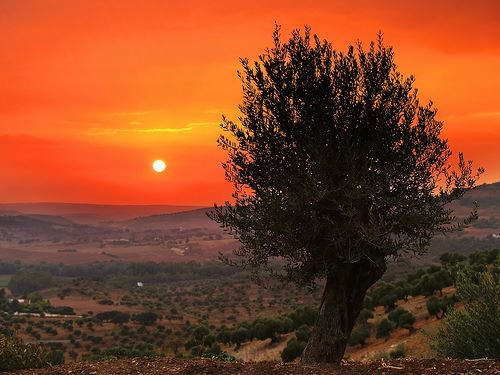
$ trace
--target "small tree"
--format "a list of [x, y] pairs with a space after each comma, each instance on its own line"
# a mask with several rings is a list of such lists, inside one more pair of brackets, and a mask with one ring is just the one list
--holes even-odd
[[277, 335], [280, 331], [281, 327], [280, 321], [276, 318], [261, 318], [256, 321], [254, 327], [255, 333], [255, 337], [260, 340], [264, 340], [270, 338], [272, 343], [274, 343], [278, 341]]
[[382, 319], [378, 324], [376, 330], [376, 337], [379, 338], [385, 338], [386, 341], [389, 338], [390, 334], [394, 328], [394, 326], [395, 326], [393, 322], [387, 319]]
[[241, 327], [234, 330], [231, 334], [231, 342], [235, 344], [236, 345], [235, 350], [239, 350], [243, 342], [247, 341], [250, 335], [249, 334], [248, 329]]
[[295, 338], [291, 338], [287, 343], [287, 345], [284, 349], [281, 354], [281, 357], [284, 362], [290, 362], [299, 357], [300, 357], [306, 345], [306, 343], [298, 340]]
[[426, 305], [429, 315], [434, 316], [438, 319], [441, 319], [444, 315], [446, 313], [447, 307], [443, 302], [435, 296], [431, 296], [426, 302]]
[[490, 358], [500, 360], [500, 275], [498, 265], [490, 272], [485, 272], [478, 275], [471, 272], [463, 271], [458, 274], [457, 281], [457, 295], [464, 303], [464, 310], [452, 310], [443, 322], [443, 326], [436, 335], [432, 346], [439, 356], [458, 358]]
[[350, 346], [354, 346], [358, 345], [363, 346], [366, 342], [370, 335], [372, 326], [368, 323], [364, 322], [363, 323], [357, 324], [354, 327], [350, 336], [348, 343]]
[[310, 332], [311, 331], [310, 327], [304, 324], [298, 328], [295, 334], [297, 340], [304, 342], [307, 342], [309, 338]]
[[158, 318], [157, 314], [153, 312], [145, 312], [137, 314], [133, 318], [133, 320], [138, 323], [144, 325], [151, 325], [155, 324]]
[[372, 311], [368, 309], [362, 309], [357, 319], [357, 323], [366, 323], [368, 319], [372, 319], [374, 316]]
[[[452, 229], [453, 215], [448, 205], [474, 186], [477, 176], [460, 153], [458, 169], [454, 172], [449, 165], [450, 151], [446, 141], [440, 135], [443, 124], [436, 119], [436, 110], [431, 103], [424, 106], [419, 103], [413, 77], [403, 78], [396, 66], [392, 49], [385, 46], [381, 37], [366, 50], [361, 46], [351, 47], [344, 53], [334, 51], [329, 43], [311, 35], [307, 27], [305, 33], [295, 30], [289, 41], [282, 43], [278, 26], [273, 36], [274, 44], [253, 64], [242, 58], [243, 103], [239, 106], [242, 114], [238, 124], [225, 118], [221, 126], [229, 135], [219, 137], [219, 145], [228, 152], [229, 160], [223, 165], [227, 180], [235, 185], [234, 200], [216, 208], [210, 216], [239, 239], [241, 246], [236, 252], [239, 259], [224, 259], [229, 263], [249, 266], [256, 274], [263, 269], [285, 281], [295, 282], [301, 286], [313, 287], [319, 277], [326, 280], [317, 320], [303, 355], [303, 361], [338, 362], [342, 359], [348, 339], [368, 288], [384, 274], [387, 259], [407, 252], [424, 253], [435, 233]], [[271, 266], [275, 259], [284, 262], [280, 271]]]
[[389, 312], [388, 319], [391, 321], [398, 327], [408, 329], [410, 336], [414, 331], [413, 325], [415, 322], [415, 317], [408, 311], [402, 308], [398, 308], [390, 313]]

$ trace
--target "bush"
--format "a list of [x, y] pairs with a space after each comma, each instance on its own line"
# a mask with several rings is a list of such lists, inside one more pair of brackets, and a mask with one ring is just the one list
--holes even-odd
[[464, 303], [464, 310], [452, 310], [443, 322], [443, 326], [434, 337], [433, 348], [439, 356], [457, 358], [489, 358], [500, 359], [500, 274], [492, 272], [485, 272], [478, 275], [468, 271], [458, 272], [457, 279], [457, 295]]
[[395, 304], [400, 297], [398, 296], [402, 294], [401, 289], [390, 283], [382, 282], [377, 283], [379, 284], [372, 293], [372, 302], [374, 306], [384, 306], [385, 310], [389, 311], [395, 308]]
[[117, 324], [122, 324], [127, 323], [130, 319], [130, 315], [127, 313], [113, 310], [111, 311], [107, 311], [99, 313], [95, 315], [95, 319], [100, 321], [107, 322], [111, 322]]
[[287, 345], [284, 349], [281, 354], [281, 357], [284, 362], [290, 362], [294, 360], [296, 358], [300, 357], [306, 345], [306, 343], [298, 340], [295, 338], [293, 338], [288, 341]]
[[241, 327], [232, 332], [231, 335], [231, 342], [235, 344], [236, 344], [236, 349], [240, 349], [241, 344], [249, 339], [249, 334], [248, 329]]
[[56, 350], [49, 352], [47, 356], [47, 362], [52, 365], [57, 365], [64, 364], [65, 362], [64, 352], [61, 350]]
[[427, 300], [426, 305], [428, 312], [430, 316], [434, 316], [438, 319], [441, 319], [444, 315], [446, 313], [447, 307], [443, 301], [434, 296], [432, 296]]
[[15, 295], [21, 295], [30, 293], [47, 288], [53, 285], [53, 279], [52, 275], [46, 272], [35, 272], [27, 271], [23, 270], [18, 272], [10, 279], [8, 287]]
[[306, 306], [302, 306], [293, 311], [289, 316], [293, 322], [294, 328], [296, 329], [304, 324], [309, 326], [313, 325], [316, 319], [317, 315], [317, 309], [311, 306], [307, 305]]
[[387, 340], [395, 326], [394, 323], [387, 319], [382, 319], [378, 324], [376, 330], [376, 337], [379, 338], [384, 338]]
[[283, 331], [282, 322], [280, 319], [273, 317], [270, 318], [261, 318], [256, 321], [254, 327], [255, 337], [260, 340], [264, 340], [270, 338], [272, 343], [278, 342], [277, 334]]
[[301, 325], [297, 330], [295, 334], [295, 335], [298, 341], [306, 342], [308, 341], [311, 330], [311, 328], [310, 327], [306, 325]]
[[399, 308], [389, 313], [388, 318], [390, 321], [394, 322], [397, 327], [404, 328], [409, 330], [409, 334], [412, 334], [415, 330], [413, 326], [415, 322], [415, 317], [408, 311], [402, 308]]
[[52, 314], [67, 315], [75, 315], [75, 312], [73, 308], [68, 306], [61, 306], [57, 307], [51, 306], [47, 309], [47, 312]]
[[29, 368], [40, 368], [48, 365], [47, 354], [43, 348], [37, 345], [23, 344], [16, 338], [0, 335], [0, 371], [11, 371]]
[[357, 320], [357, 322], [362, 323], [366, 322], [368, 319], [372, 319], [374, 316], [372, 311], [368, 309], [364, 308], [363, 308], [359, 314]]
[[395, 349], [389, 352], [389, 356], [391, 359], [395, 359], [404, 358], [406, 353], [405, 347], [404, 344], [398, 344]]
[[354, 346], [359, 345], [361, 346], [365, 344], [371, 332], [371, 326], [369, 323], [365, 322], [364, 323], [356, 324], [352, 331], [348, 341], [348, 345], [350, 346]]
[[152, 325], [157, 321], [158, 317], [157, 313], [151, 312], [144, 312], [134, 316], [133, 319], [136, 322], [143, 325]]

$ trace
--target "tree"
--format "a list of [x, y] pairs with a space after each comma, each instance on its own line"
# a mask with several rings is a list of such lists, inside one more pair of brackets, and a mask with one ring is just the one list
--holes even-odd
[[466, 257], [460, 254], [455, 253], [451, 253], [445, 252], [440, 256], [440, 260], [443, 265], [451, 265], [462, 262], [466, 260]]
[[279, 319], [275, 317], [269, 318], [261, 318], [256, 321], [254, 327], [255, 333], [255, 337], [260, 340], [264, 340], [270, 338], [272, 343], [276, 343], [278, 340], [277, 334], [281, 331], [281, 323]]
[[196, 340], [201, 343], [204, 337], [210, 333], [210, 332], [209, 328], [203, 325], [199, 325], [201, 326], [197, 326], [193, 331], [193, 335]]
[[[384, 274], [387, 259], [407, 252], [424, 253], [435, 233], [456, 228], [449, 202], [459, 198], [475, 184], [478, 175], [460, 153], [457, 169], [451, 168], [449, 160], [451, 153], [446, 140], [440, 137], [443, 124], [436, 119], [436, 110], [431, 103], [424, 106], [419, 103], [412, 77], [404, 79], [395, 66], [392, 49], [383, 45], [382, 36], [366, 50], [361, 46], [349, 48], [346, 53], [335, 52], [329, 43], [311, 35], [308, 27], [303, 34], [296, 29], [288, 41], [282, 43], [278, 26], [273, 35], [274, 45], [254, 63], [242, 58], [242, 69], [239, 75], [243, 84], [243, 100], [238, 124], [224, 117], [221, 126], [226, 133], [220, 136], [218, 143], [228, 154], [228, 161], [223, 164], [227, 180], [234, 185], [233, 201], [214, 208], [208, 215], [241, 241], [235, 257], [225, 257], [226, 263], [248, 267], [258, 277], [261, 271], [267, 271], [285, 281], [312, 288], [320, 277], [326, 280], [316, 323], [302, 357], [303, 361], [338, 362], [342, 359], [348, 339], [368, 288]], [[476, 217], [474, 209], [469, 219]]]
[[48, 353], [47, 358], [47, 362], [51, 364], [52, 365], [57, 365], [64, 364], [65, 362], [64, 352], [62, 350], [58, 349], [59, 350], [55, 350]]
[[384, 306], [385, 310], [389, 311], [395, 308], [395, 304], [399, 298], [402, 293], [399, 288], [392, 284], [393, 283], [380, 282], [374, 290], [372, 294], [372, 302], [375, 306], [378, 305]]
[[305, 324], [301, 326], [296, 330], [295, 335], [298, 341], [307, 342], [309, 338], [311, 328]]
[[231, 334], [231, 342], [235, 344], [236, 344], [235, 350], [239, 350], [240, 346], [241, 348], [241, 343], [245, 342], [249, 338], [249, 334], [248, 329], [241, 327], [234, 330]]
[[368, 323], [365, 321], [366, 322], [361, 322], [355, 325], [353, 329], [349, 338], [348, 345], [353, 346], [359, 345], [362, 346], [365, 344], [370, 335], [372, 326]]
[[53, 279], [52, 275], [46, 272], [34, 272], [26, 270], [17, 272], [10, 280], [8, 287], [15, 295], [21, 295], [30, 293], [47, 288], [53, 285]]
[[386, 341], [390, 335], [390, 334], [394, 328], [394, 323], [391, 321], [387, 319], [382, 319], [378, 324], [376, 330], [376, 337], [379, 338], [385, 338]]
[[452, 310], [443, 321], [443, 325], [434, 338], [432, 346], [438, 355], [445, 357], [460, 358], [487, 358], [500, 359], [500, 276], [494, 269], [490, 272], [485, 272], [478, 275], [466, 270], [459, 273], [457, 279], [457, 295], [464, 303], [464, 310]]
[[426, 302], [426, 304], [429, 315], [434, 315], [437, 319], [441, 319], [445, 314], [447, 309], [447, 307], [443, 302], [443, 301], [439, 299], [435, 296], [431, 296]]
[[365, 309], [366, 308], [362, 309], [358, 316], [357, 321], [357, 323], [366, 323], [368, 319], [372, 319], [374, 316], [372, 310], [366, 309]]
[[133, 320], [138, 323], [144, 325], [154, 325], [158, 318], [158, 316], [156, 313], [152, 312], [145, 312], [137, 314], [133, 318]]
[[397, 327], [408, 329], [410, 336], [415, 330], [413, 326], [416, 319], [410, 312], [402, 308], [397, 308], [397, 309], [388, 314], [388, 319], [393, 322], [394, 322]]
[[221, 329], [218, 334], [217, 336], [217, 340], [222, 343], [224, 344], [228, 344], [230, 341], [231, 336], [230, 332], [225, 329]]
[[281, 354], [281, 357], [284, 362], [290, 362], [299, 357], [302, 353], [306, 345], [306, 343], [298, 340], [296, 338], [292, 338], [287, 343], [287, 345], [284, 349]]

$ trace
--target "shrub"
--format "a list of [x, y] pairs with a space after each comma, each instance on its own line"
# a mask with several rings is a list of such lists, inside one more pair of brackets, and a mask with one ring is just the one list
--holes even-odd
[[152, 325], [157, 321], [158, 317], [157, 313], [151, 312], [144, 312], [139, 314], [138, 314], [133, 317], [133, 320], [140, 324], [145, 325]]
[[372, 302], [374, 306], [381, 305], [379, 306], [384, 306], [385, 310], [388, 311], [394, 309], [396, 303], [401, 292], [396, 286], [390, 283], [380, 282], [374, 290], [372, 294]]
[[52, 314], [69, 315], [75, 315], [75, 312], [73, 308], [68, 306], [61, 306], [57, 307], [51, 306], [47, 309], [47, 312]]
[[394, 322], [397, 327], [404, 328], [409, 330], [409, 334], [412, 334], [415, 330], [413, 326], [415, 322], [415, 317], [408, 311], [402, 308], [399, 308], [389, 313], [388, 318], [390, 321]]
[[40, 368], [48, 365], [47, 354], [43, 348], [37, 345], [25, 344], [21, 343], [18, 339], [11, 337], [0, 335], [0, 371], [10, 371], [29, 368]]
[[249, 333], [247, 329], [245, 328], [240, 327], [231, 333], [231, 342], [235, 344], [236, 344], [236, 349], [239, 349], [242, 343], [249, 339]]
[[372, 311], [368, 309], [364, 308], [363, 308], [358, 316], [357, 321], [360, 323], [366, 322], [368, 319], [372, 319], [373, 317], [374, 316]]
[[364, 322], [356, 325], [355, 326], [352, 331], [348, 341], [348, 345], [352, 346], [361, 345], [361, 346], [365, 344], [371, 332], [371, 325], [368, 323]]
[[57, 365], [64, 364], [65, 360], [64, 353], [63, 351], [58, 349], [59, 350], [55, 350], [48, 353], [47, 358], [47, 362], [51, 364], [52, 365]]
[[21, 295], [44, 289], [49, 287], [53, 285], [53, 278], [49, 273], [45, 272], [33, 272], [24, 270], [18, 272], [10, 279], [8, 287], [15, 295]]
[[306, 345], [306, 343], [298, 340], [295, 338], [293, 338], [288, 341], [287, 345], [284, 349], [281, 354], [281, 357], [284, 362], [290, 362], [294, 360], [296, 358], [300, 357]]
[[272, 343], [278, 342], [277, 334], [284, 331], [282, 326], [282, 322], [279, 318], [271, 317], [269, 318], [261, 318], [256, 321], [254, 325], [255, 337], [260, 340], [264, 340], [270, 338]]
[[434, 316], [438, 319], [441, 319], [444, 315], [446, 313], [447, 307], [443, 301], [434, 296], [432, 296], [427, 300], [426, 305], [428, 312], [430, 316]]
[[404, 344], [400, 344], [396, 346], [396, 348], [389, 352], [389, 357], [392, 359], [404, 358], [406, 353], [406, 352]]
[[384, 338], [387, 340], [395, 326], [394, 323], [387, 319], [382, 319], [378, 324], [376, 330], [376, 337], [379, 338]]
[[311, 328], [310, 327], [306, 325], [301, 325], [297, 330], [295, 334], [295, 335], [298, 341], [306, 342], [308, 341], [311, 330]]
[[312, 326], [316, 320], [317, 314], [317, 309], [308, 305], [304, 305], [306, 306], [301, 306], [294, 310], [289, 316], [293, 322], [294, 328], [297, 328], [305, 324], [305, 325]]
[[434, 337], [433, 348], [440, 356], [456, 358], [489, 358], [500, 359], [500, 277], [498, 273], [486, 272], [476, 275], [469, 270], [457, 273], [457, 295], [464, 303], [464, 310], [452, 310], [444, 321], [443, 326]]

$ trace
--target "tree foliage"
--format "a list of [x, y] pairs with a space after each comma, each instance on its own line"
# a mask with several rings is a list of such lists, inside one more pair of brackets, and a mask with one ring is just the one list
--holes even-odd
[[451, 152], [445, 139], [440, 136], [443, 125], [436, 117], [437, 110], [432, 103], [422, 105], [418, 99], [413, 76], [406, 78], [397, 70], [392, 49], [384, 45], [382, 36], [366, 50], [361, 44], [344, 52], [336, 52], [329, 43], [311, 35], [308, 27], [303, 34], [296, 29], [288, 41], [282, 43], [278, 26], [273, 36], [274, 45], [252, 63], [247, 59], [241, 59], [242, 70], [238, 73], [243, 85], [243, 99], [238, 123], [224, 117], [221, 127], [227, 134], [220, 135], [219, 144], [228, 154], [228, 161], [223, 164], [227, 180], [235, 185], [234, 201], [218, 207], [211, 216], [240, 240], [239, 263], [250, 266], [254, 271], [264, 268], [271, 271], [270, 260], [278, 258], [287, 261], [279, 277], [305, 285], [313, 285], [317, 277], [327, 277], [343, 264], [364, 261], [383, 265], [385, 258], [407, 252], [424, 253], [436, 232], [453, 229], [453, 213], [446, 205], [473, 187], [477, 177], [470, 162], [466, 162], [460, 153], [458, 169], [453, 169], [449, 162]]
[[293, 338], [288, 341], [286, 346], [282, 352], [281, 353], [281, 357], [284, 362], [290, 362], [299, 357], [302, 353], [306, 345], [306, 343], [302, 341], [297, 340], [296, 338]]
[[464, 310], [452, 310], [444, 320], [443, 327], [438, 332], [434, 339], [433, 347], [439, 355], [446, 357], [463, 358], [491, 358], [500, 359], [500, 287], [499, 260], [498, 260], [491, 271], [478, 274], [469, 270], [465, 270], [459, 273], [457, 280], [457, 295], [464, 303]]
[[0, 372], [6, 371], [10, 371], [29, 368], [38, 368], [48, 366], [48, 354], [45, 349], [38, 345], [28, 344], [24, 344], [16, 338], [3, 335], [0, 334]]
[[387, 340], [395, 326], [395, 324], [391, 321], [387, 319], [383, 319], [377, 324], [376, 331], [376, 337], [379, 338], [384, 338]]
[[[209, 215], [240, 241], [241, 245], [232, 258], [224, 258], [228, 263], [247, 267], [257, 277], [262, 269], [283, 280], [312, 288], [321, 277], [327, 279], [316, 323], [302, 357], [306, 361], [340, 362], [348, 339], [362, 306], [365, 293], [385, 272], [387, 259], [406, 253], [425, 253], [435, 233], [455, 230], [458, 225], [448, 204], [472, 188], [482, 170], [476, 170], [459, 154], [457, 168], [450, 166], [451, 152], [445, 139], [441, 137], [443, 123], [436, 118], [437, 111], [432, 103], [422, 105], [419, 101], [412, 76], [406, 78], [397, 70], [392, 49], [385, 46], [381, 35], [367, 50], [360, 44], [343, 52], [335, 51], [330, 43], [311, 35], [309, 28], [293, 31], [290, 40], [282, 42], [278, 26], [273, 35], [273, 45], [254, 62], [244, 59], [239, 74], [244, 88], [238, 123], [224, 117], [221, 126], [224, 132], [217, 142], [229, 155], [224, 167], [226, 179], [234, 185], [233, 201], [217, 206]], [[383, 304], [392, 308], [397, 295]], [[477, 216], [474, 208], [464, 225]]]

